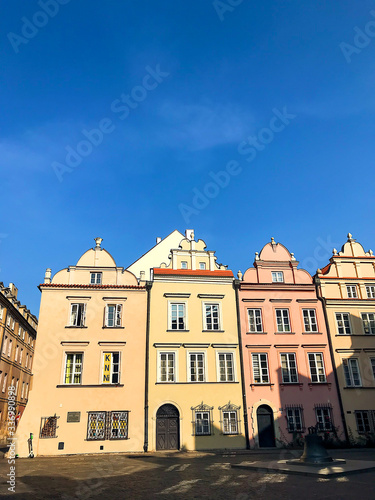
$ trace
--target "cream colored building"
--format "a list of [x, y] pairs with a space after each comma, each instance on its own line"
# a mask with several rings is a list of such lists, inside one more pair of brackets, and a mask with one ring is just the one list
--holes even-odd
[[95, 238], [96, 246], [82, 255], [77, 264], [60, 271], [51, 279], [51, 270], [47, 270], [44, 282], [40, 287], [42, 293], [38, 337], [38, 348], [35, 359], [35, 378], [28, 405], [19, 426], [17, 434], [17, 451], [21, 457], [29, 455], [30, 434], [33, 435], [33, 450], [35, 455], [48, 455], [113, 452], [143, 451], [144, 437], [145, 340], [146, 336], [147, 291], [145, 286], [140, 286], [135, 276], [117, 265], [112, 257], [101, 245], [101, 238]]
[[236, 303], [232, 272], [216, 262], [215, 252], [206, 250], [206, 244], [201, 240], [195, 241], [193, 231], [188, 231], [178, 247], [170, 249], [170, 260], [153, 270], [153, 280], [150, 295], [150, 328], [148, 342], [148, 386], [147, 390], [148, 408], [148, 434], [145, 445], [148, 450], [183, 449], [191, 450], [210, 449], [240, 449], [246, 447], [244, 421]]
[[372, 251], [365, 252], [361, 244], [348, 233], [348, 239], [340, 251], [334, 250], [329, 264], [322, 269], [318, 269], [315, 279], [318, 292], [324, 303], [329, 329], [332, 353], [336, 370], [349, 439], [362, 444], [369, 438], [375, 439], [375, 281], [375, 257]]

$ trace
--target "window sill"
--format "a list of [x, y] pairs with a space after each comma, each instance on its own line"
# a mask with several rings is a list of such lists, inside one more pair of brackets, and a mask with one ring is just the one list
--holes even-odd
[[371, 389], [375, 390], [375, 386], [344, 386], [343, 389]]
[[251, 386], [250, 387], [266, 386], [273, 386], [276, 384], [272, 383], [253, 383], [249, 385]]
[[375, 334], [361, 334], [352, 333], [348, 334], [335, 334], [335, 337], [347, 337], [354, 336], [359, 337], [357, 336], [366, 337], [374, 337], [375, 335]]
[[169, 385], [174, 384], [176, 385], [181, 384], [179, 385], [186, 384], [190, 384], [188, 385], [195, 384], [199, 385], [208, 384], [239, 384], [239, 382], [237, 381], [215, 381], [195, 382], [163, 382], [159, 381], [154, 383], [156, 384], [154, 385]]
[[324, 333], [317, 331], [313, 331], [315, 332], [302, 332], [303, 335], [321, 335]]
[[88, 327], [84, 325], [85, 326], [76, 326], [68, 325], [64, 327], [66, 328], [70, 328], [81, 329], [88, 328]]
[[274, 332], [275, 335], [295, 335], [295, 332]]
[[287, 386], [303, 386], [303, 383], [297, 382], [292, 382], [288, 383], [282, 382], [284, 383], [280, 383], [281, 388], [282, 387]]
[[173, 329], [169, 329], [165, 331], [170, 332], [189, 332], [190, 330], [181, 329], [177, 329], [171, 330]]
[[330, 389], [332, 384], [328, 382], [309, 382], [308, 385], [310, 388], [310, 389], [314, 386], [328, 386], [329, 390]]
[[117, 329], [123, 329], [126, 327], [120, 326], [112, 326], [114, 327], [107, 326], [103, 326], [102, 329], [112, 329], [110, 330]]
[[263, 335], [267, 335], [267, 332], [263, 331], [251, 332], [250, 331], [245, 333], [248, 335], [256, 335], [258, 334]]
[[84, 384], [86, 385], [80, 384], [62, 384], [55, 386], [58, 388], [74, 388], [78, 387], [82, 388], [87, 388], [104, 387], [108, 388], [109, 387], [124, 387], [124, 384]]
[[226, 331], [224, 330], [219, 330], [213, 329], [207, 330], [209, 329], [206, 329], [202, 330], [202, 333], [223, 333]]

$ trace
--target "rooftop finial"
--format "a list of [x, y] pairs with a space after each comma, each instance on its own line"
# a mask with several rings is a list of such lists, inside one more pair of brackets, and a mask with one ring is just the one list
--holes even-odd
[[297, 260], [296, 259], [293, 252], [291, 252], [291, 260], [293, 261]]
[[242, 280], [243, 275], [241, 271], [239, 270], [237, 274], [238, 279], [241, 280]]
[[333, 255], [337, 255], [337, 249], [335, 248], [333, 248], [332, 253], [333, 251]]
[[347, 234], [348, 240], [348, 241], [352, 241], [353, 240], [352, 235], [350, 232]]
[[271, 237], [271, 243], [272, 245], [276, 243], [275, 242], [274, 237]]
[[102, 238], [98, 237], [96, 238], [94, 238], [94, 240], [96, 243], [96, 248], [101, 248], [101, 243], [103, 240]]
[[257, 252], [255, 252], [255, 260], [260, 260], [259, 257], [259, 253]]

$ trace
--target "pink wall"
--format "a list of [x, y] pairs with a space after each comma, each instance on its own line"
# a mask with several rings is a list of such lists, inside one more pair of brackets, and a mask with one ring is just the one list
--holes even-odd
[[[304, 270], [297, 269], [298, 263], [282, 244], [268, 243], [254, 262], [254, 267], [246, 271], [240, 284], [239, 293], [242, 342], [249, 431], [251, 447], [259, 447], [257, 408], [264, 403], [272, 409], [274, 422], [276, 445], [280, 446], [293, 440], [293, 434], [288, 431], [285, 408], [289, 405], [300, 405], [303, 409], [304, 430], [303, 434], [307, 433], [307, 427], [317, 424], [315, 405], [326, 405], [331, 408], [333, 424], [338, 430], [338, 436], [344, 440], [343, 428], [336, 386], [332, 366], [322, 305], [317, 298], [311, 276]], [[268, 358], [269, 384], [254, 384], [252, 360], [251, 353], [267, 353]], [[282, 378], [280, 353], [295, 353], [298, 375], [298, 383], [283, 384]], [[311, 383], [308, 353], [323, 353], [326, 378], [326, 383]], [[248, 309], [261, 309], [263, 333], [249, 333]], [[290, 333], [279, 333], [276, 321], [276, 309], [289, 309]], [[318, 331], [314, 333], [305, 332], [302, 309], [315, 310]], [[283, 272], [284, 282], [272, 283], [272, 271]]]

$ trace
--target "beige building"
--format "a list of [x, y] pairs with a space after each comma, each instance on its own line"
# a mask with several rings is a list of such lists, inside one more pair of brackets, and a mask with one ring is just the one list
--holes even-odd
[[349, 232], [347, 241], [339, 252], [335, 249], [328, 265], [318, 271], [315, 277], [318, 293], [324, 304], [329, 330], [332, 354], [336, 370], [349, 439], [362, 444], [369, 439], [375, 439], [375, 278], [375, 257], [372, 251], [365, 252], [361, 244], [357, 242]]
[[152, 450], [185, 449], [189, 450], [210, 449], [240, 449], [246, 447], [239, 347], [235, 292], [233, 285], [233, 273], [216, 262], [215, 252], [206, 250], [206, 244], [201, 240], [195, 241], [193, 231], [189, 230], [176, 248], [170, 249], [170, 260], [153, 269], [153, 278], [150, 296], [150, 328], [148, 342], [148, 386], [145, 391], [148, 402], [148, 433], [144, 449]]
[[12, 282], [7, 288], [0, 281], [0, 337], [1, 341], [0, 376], [0, 443], [5, 444], [8, 436], [7, 420], [8, 416], [8, 399], [9, 393], [8, 389], [11, 385], [16, 388], [15, 407], [17, 422], [21, 418], [27, 403], [31, 386], [35, 344], [36, 339], [37, 319], [17, 298], [18, 290]]
[[17, 451], [21, 457], [30, 455], [29, 438], [33, 433], [33, 450], [36, 455], [142, 451], [144, 439], [145, 341], [146, 337], [147, 287], [140, 285], [133, 274], [116, 264], [111, 255], [101, 247], [101, 238], [96, 238], [96, 247], [83, 254], [76, 265], [60, 270], [51, 280], [51, 270], [47, 269], [44, 284], [40, 285], [41, 297], [38, 338], [38, 349], [35, 360], [36, 375], [28, 406], [20, 423], [17, 434]]

